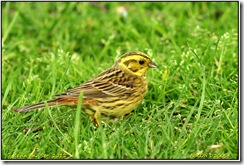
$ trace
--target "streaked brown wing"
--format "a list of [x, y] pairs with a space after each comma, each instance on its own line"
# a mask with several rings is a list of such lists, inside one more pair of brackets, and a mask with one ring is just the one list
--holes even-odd
[[110, 97], [117, 96], [130, 95], [134, 92], [132, 86], [133, 88], [133, 79], [129, 78], [126, 78], [125, 73], [122, 71], [113, 67], [111, 67], [97, 76], [95, 78], [76, 87], [68, 90], [67, 92], [56, 95], [55, 96], [59, 98], [79, 97], [79, 93], [83, 92], [83, 97], [86, 98], [97, 98]]

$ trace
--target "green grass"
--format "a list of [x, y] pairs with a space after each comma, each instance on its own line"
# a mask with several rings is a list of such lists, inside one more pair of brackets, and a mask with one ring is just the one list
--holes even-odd
[[[2, 148], [2, 159], [170, 159], [239, 159], [238, 122], [238, 2], [134, 2], [130, 3], [122, 2], [73, 2], [69, 3], [61, 2], [2, 2]], [[147, 73], [149, 90], [144, 100], [134, 111], [130, 117], [97, 127], [89, 120], [89, 116], [83, 113], [79, 113], [79, 109], [68, 107], [57, 107], [20, 114], [13, 112], [15, 108], [49, 99], [55, 94], [61, 93], [86, 81], [112, 65], [117, 57], [128, 51], [139, 50], [153, 56], [154, 61], [159, 65], [158, 69], [152, 69]], [[220, 145], [217, 149], [211, 148], [212, 145]], [[117, 12], [124, 5], [124, 12]]]

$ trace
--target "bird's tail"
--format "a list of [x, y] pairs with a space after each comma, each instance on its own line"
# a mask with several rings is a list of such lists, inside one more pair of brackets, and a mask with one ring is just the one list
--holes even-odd
[[46, 104], [50, 107], [58, 106], [67, 105], [77, 105], [78, 99], [74, 98], [75, 99], [58, 98], [58, 99], [51, 100], [44, 102], [42, 102], [28, 106], [26, 106], [19, 108], [18, 108], [13, 111], [21, 113], [36, 109], [43, 108], [47, 107], [46, 106]]

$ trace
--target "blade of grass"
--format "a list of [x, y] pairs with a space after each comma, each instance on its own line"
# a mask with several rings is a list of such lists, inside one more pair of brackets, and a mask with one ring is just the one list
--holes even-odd
[[3, 36], [2, 41], [2, 46], [4, 46], [4, 43], [8, 36], [10, 32], [13, 27], [13, 26], [16, 21], [19, 14], [17, 11], [14, 16], [7, 29], [6, 30], [6, 31]]
[[66, 154], [69, 155], [70, 159], [71, 158], [74, 156], [71, 154], [63, 148], [58, 145], [53, 139], [50, 139], [55, 145], [56, 146]]
[[[191, 48], [190, 49], [196, 57], [197, 61], [200, 66], [202, 77], [202, 93], [200, 101], [200, 104], [198, 109], [197, 118], [196, 122], [198, 122], [200, 118], [202, 109], [203, 109], [203, 105], [205, 97], [206, 82], [205, 71], [204, 67], [199, 57], [195, 51], [190, 47], [188, 48]], [[189, 47], [189, 43], [188, 45]]]
[[50, 109], [46, 101], [45, 103], [46, 107], [48, 111], [50, 117], [54, 125], [61, 135], [66, 139], [69, 144], [70, 142], [70, 140], [66, 138], [66, 137], [59, 128], [56, 123], [53, 117]]
[[80, 93], [78, 100], [78, 104], [76, 112], [76, 116], [74, 126], [74, 130], [75, 146], [75, 158], [77, 159], [81, 158], [79, 156], [79, 141], [78, 141], [80, 133], [80, 118], [82, 103], [83, 93]]

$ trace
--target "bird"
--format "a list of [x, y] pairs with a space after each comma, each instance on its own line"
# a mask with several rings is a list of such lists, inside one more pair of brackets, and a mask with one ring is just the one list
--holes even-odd
[[45, 108], [48, 104], [48, 107], [65, 106], [78, 106], [78, 99], [81, 93], [83, 94], [82, 101], [82, 109], [86, 114], [90, 115], [91, 119], [96, 126], [100, 126], [100, 120], [113, 119], [123, 117], [130, 115], [131, 111], [135, 109], [140, 103], [144, 98], [148, 89], [148, 83], [146, 77], [146, 73], [149, 68], [157, 68], [156, 63], [151, 60], [149, 56], [139, 51], [131, 51], [133, 52], [128, 52], [119, 57], [112, 66], [88, 81], [81, 84], [73, 88], [67, 90], [66, 92], [54, 95], [54, 99], [45, 101], [35, 104], [18, 108], [13, 111], [20, 113], [30, 111], [36, 109]]

